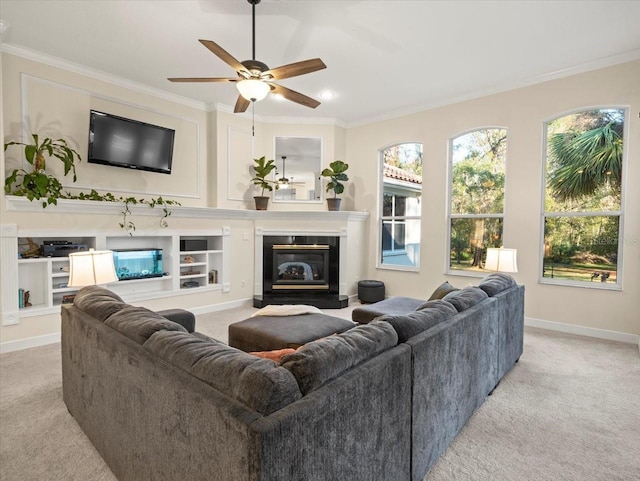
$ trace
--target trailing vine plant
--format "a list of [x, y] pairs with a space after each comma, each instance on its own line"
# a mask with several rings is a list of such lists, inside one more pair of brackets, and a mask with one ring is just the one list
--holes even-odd
[[151, 208], [158, 206], [162, 206], [162, 210], [163, 214], [159, 222], [160, 227], [164, 228], [168, 227], [167, 219], [171, 214], [170, 206], [182, 205], [177, 201], [166, 199], [160, 197], [147, 200], [143, 198], [127, 197], [117, 197], [110, 193], [101, 194], [94, 190], [87, 194], [82, 192], [76, 195], [65, 193], [63, 198], [98, 201], [117, 202], [123, 203], [123, 210], [121, 211], [122, 219], [119, 223], [120, 227], [132, 237], [136, 229], [135, 223], [131, 219], [131, 212], [130, 205], [146, 204]]

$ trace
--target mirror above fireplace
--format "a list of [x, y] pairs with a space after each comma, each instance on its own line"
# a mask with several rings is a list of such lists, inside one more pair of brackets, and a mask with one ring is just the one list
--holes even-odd
[[320, 175], [322, 163], [322, 139], [314, 137], [274, 137], [274, 157], [277, 169], [274, 179], [279, 182], [279, 188], [273, 190], [273, 202], [320, 203], [323, 197], [322, 180]]

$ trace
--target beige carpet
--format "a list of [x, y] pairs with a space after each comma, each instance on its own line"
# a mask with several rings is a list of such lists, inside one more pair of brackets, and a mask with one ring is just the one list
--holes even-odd
[[[503, 380], [493, 395], [483, 404], [425, 479], [429, 481], [471, 480], [514, 481], [637, 481], [640, 477], [640, 361], [637, 346], [597, 340], [527, 328], [525, 334], [525, 351], [519, 363]], [[115, 481], [114, 477], [69, 414], [62, 400], [59, 344], [0, 355], [0, 480]], [[245, 318], [256, 310], [248, 307], [198, 316], [197, 330], [226, 341], [228, 324]], [[327, 313], [349, 318], [352, 307], [342, 310], [328, 310]]]

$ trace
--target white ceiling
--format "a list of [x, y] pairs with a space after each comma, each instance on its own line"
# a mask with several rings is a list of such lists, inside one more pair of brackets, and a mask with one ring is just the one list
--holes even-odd
[[[263, 0], [256, 8], [256, 58], [273, 67], [319, 56], [328, 69], [281, 81], [282, 85], [315, 98], [326, 88], [334, 92], [335, 98], [313, 109], [269, 97], [255, 105], [255, 115], [267, 117], [298, 117], [356, 125], [616, 63], [640, 58], [640, 1], [364, 1]], [[201, 45], [197, 39], [212, 39], [240, 61], [251, 58], [251, 6], [244, 0], [197, 0], [193, 1], [107, 0], [62, 1], [54, 0], [0, 0], [0, 20], [8, 29], [3, 36], [3, 52], [24, 53], [28, 50], [50, 56], [166, 93], [202, 102], [207, 108], [233, 108], [237, 94], [234, 84], [172, 84], [166, 77], [235, 77], [234, 70]]]

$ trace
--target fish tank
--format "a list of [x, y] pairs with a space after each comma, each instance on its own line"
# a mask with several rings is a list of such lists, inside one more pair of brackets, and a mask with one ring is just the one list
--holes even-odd
[[116, 272], [120, 281], [125, 280], [142, 279], [160, 277], [164, 276], [163, 267], [163, 253], [162, 249], [150, 248], [148, 249], [129, 249], [113, 250], [113, 256]]

